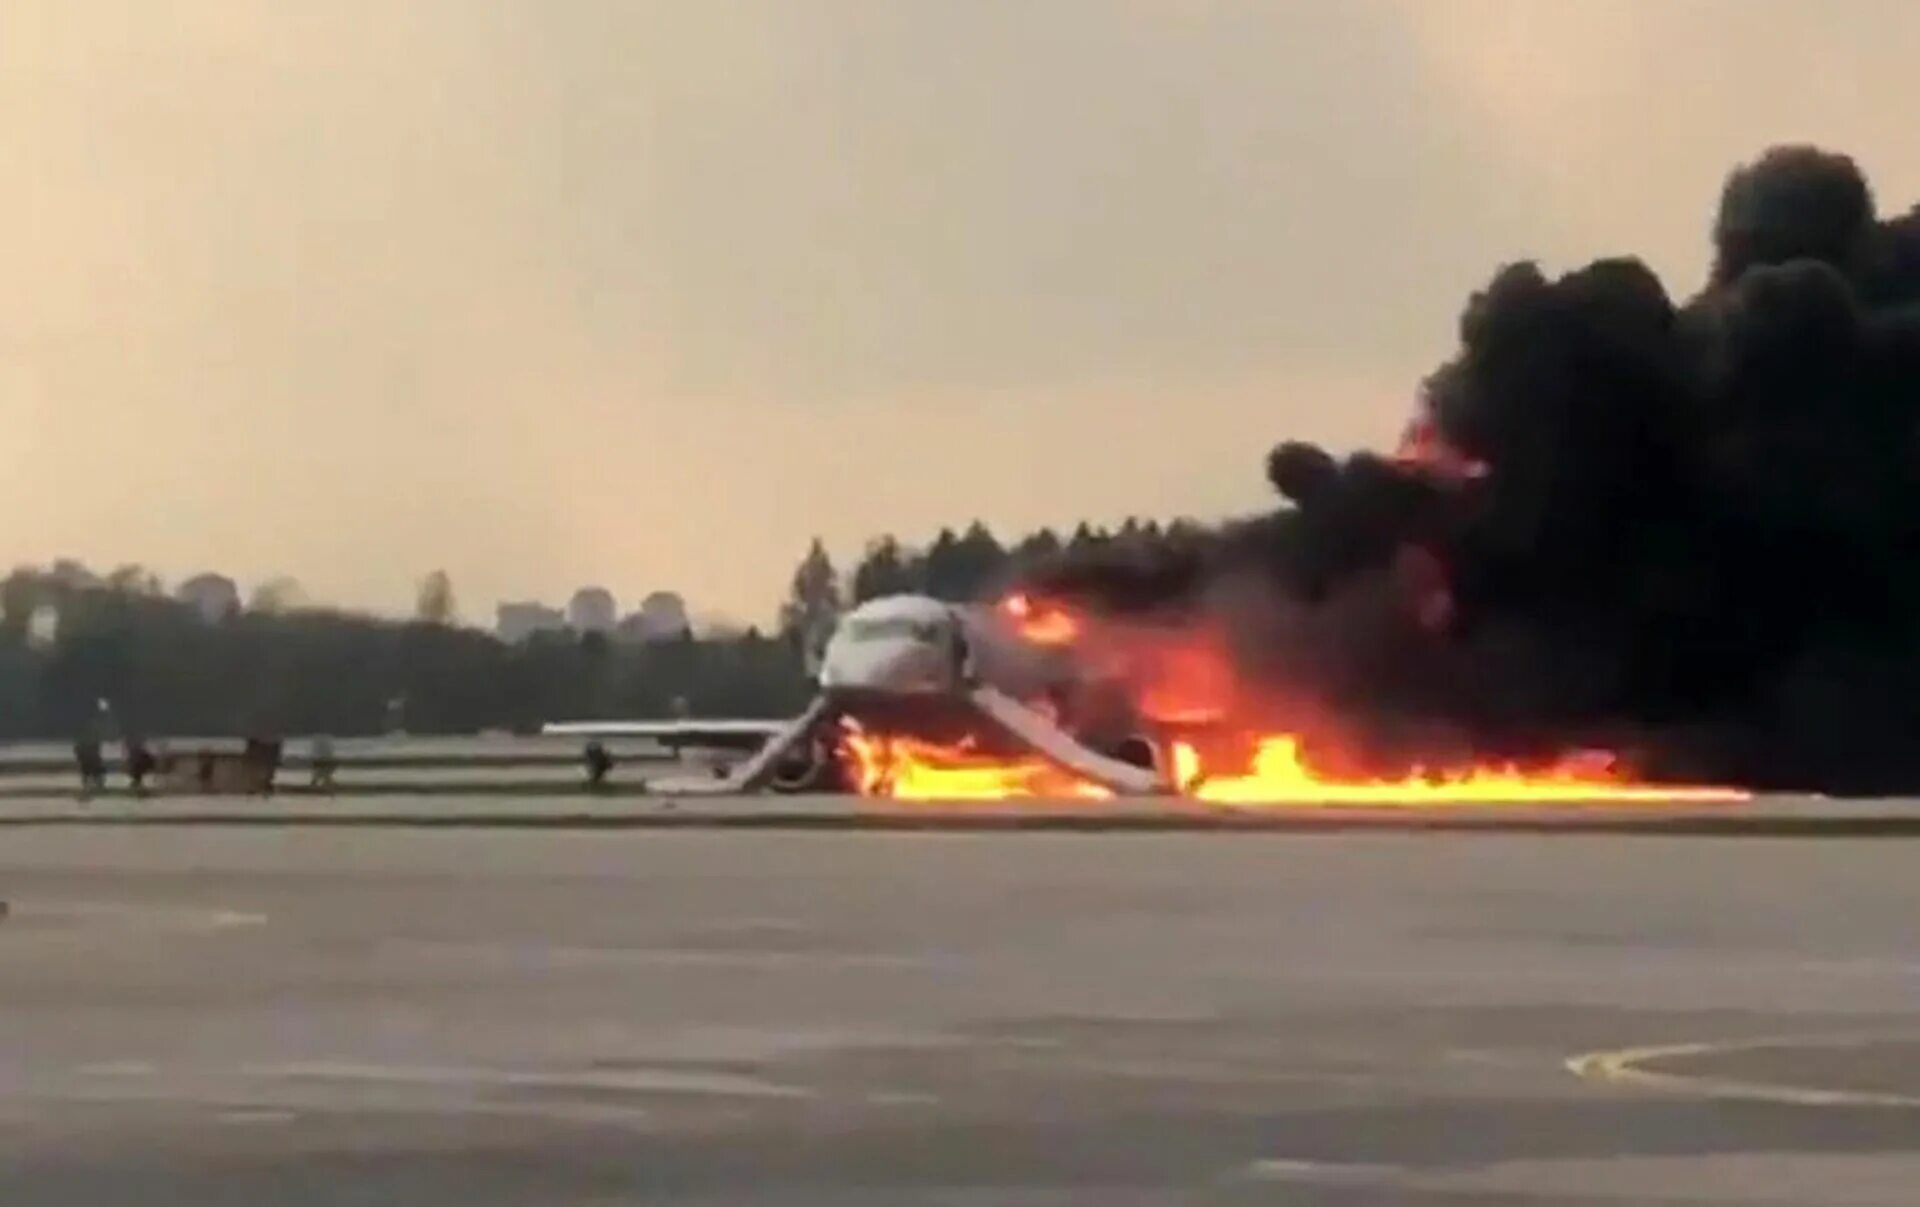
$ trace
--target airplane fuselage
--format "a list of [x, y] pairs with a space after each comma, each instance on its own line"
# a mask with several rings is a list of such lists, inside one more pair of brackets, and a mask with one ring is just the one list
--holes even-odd
[[[1029, 642], [994, 609], [897, 594], [868, 601], [842, 615], [819, 654], [816, 700], [799, 718], [762, 727], [766, 740], [726, 782], [744, 791], [760, 784], [787, 791], [817, 789], [835, 778], [832, 728], [840, 719], [885, 732], [909, 733], [934, 741], [963, 738], [1038, 751], [1071, 770], [1132, 793], [1160, 790], [1161, 751], [1134, 731], [1124, 708], [1118, 709], [1067, 649]], [[660, 723], [549, 725], [548, 733], [657, 735], [670, 742], [678, 729], [692, 742], [723, 737], [710, 722]]]

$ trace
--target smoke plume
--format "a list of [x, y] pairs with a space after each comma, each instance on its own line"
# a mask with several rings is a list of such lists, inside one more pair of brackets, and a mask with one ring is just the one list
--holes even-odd
[[1037, 568], [1030, 587], [1126, 619], [1207, 625], [1224, 634], [1244, 675], [1283, 700], [1312, 699], [1387, 748], [1405, 734], [1466, 744], [1477, 753], [1520, 757], [1598, 743], [1631, 750], [1650, 772], [1838, 792], [1920, 790], [1920, 210], [1884, 220], [1853, 161], [1812, 147], [1780, 147], [1732, 173], [1720, 198], [1709, 283], [1681, 304], [1638, 259], [1606, 259], [1553, 279], [1529, 262], [1505, 266], [1464, 308], [1456, 353], [1424, 382], [1400, 450], [1338, 459], [1311, 444], [1281, 443], [1267, 459], [1267, 476], [1282, 500], [1274, 512], [1152, 544], [1118, 545]]

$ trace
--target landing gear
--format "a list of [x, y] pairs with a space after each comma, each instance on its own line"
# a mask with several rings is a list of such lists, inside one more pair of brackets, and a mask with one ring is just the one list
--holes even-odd
[[837, 749], [825, 732], [818, 730], [805, 739], [795, 743], [793, 748], [776, 762], [767, 786], [775, 793], [786, 794], [840, 791], [845, 785]]

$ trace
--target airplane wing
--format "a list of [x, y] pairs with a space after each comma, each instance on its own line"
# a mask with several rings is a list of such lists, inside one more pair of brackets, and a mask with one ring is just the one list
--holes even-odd
[[687, 746], [720, 749], [757, 750], [770, 738], [785, 731], [791, 722], [775, 719], [738, 720], [734, 719], [679, 719], [655, 721], [584, 721], [548, 723], [542, 726], [542, 734], [548, 736], [594, 738], [614, 738], [621, 737], [650, 739], [671, 747]]
[[806, 710], [791, 720], [778, 724], [778, 732], [766, 740], [756, 754], [722, 778], [711, 780], [649, 780], [648, 789], [651, 793], [667, 795], [724, 795], [758, 791], [770, 779], [779, 760], [807, 736], [821, 720], [829, 715], [830, 707], [824, 697], [816, 697]]

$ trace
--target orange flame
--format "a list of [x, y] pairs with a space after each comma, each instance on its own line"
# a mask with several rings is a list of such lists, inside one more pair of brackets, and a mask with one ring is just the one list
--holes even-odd
[[[1174, 781], [1181, 795], [1212, 803], [1235, 805], [1431, 805], [1578, 802], [1730, 802], [1748, 799], [1744, 790], [1712, 786], [1663, 785], [1638, 782], [1623, 773], [1611, 755], [1573, 757], [1542, 770], [1524, 770], [1512, 764], [1484, 765], [1435, 772], [1415, 771], [1399, 778], [1354, 779], [1320, 774], [1304, 763], [1297, 735], [1274, 735], [1257, 738], [1251, 769], [1241, 773], [1210, 774], [1193, 744], [1172, 743]], [[864, 796], [906, 800], [1108, 799], [1114, 795], [1109, 788], [1083, 779], [1036, 756], [996, 757], [962, 745], [946, 746], [904, 735], [849, 734], [845, 744], [854, 764], [857, 790]]]
[[1014, 594], [1001, 601], [1001, 609], [1014, 623], [1016, 631], [1025, 639], [1039, 645], [1059, 646], [1073, 643], [1081, 635], [1081, 624], [1071, 612], [1059, 607], [1037, 603], [1025, 594]]
[[[1745, 791], [1725, 787], [1652, 784], [1636, 781], [1609, 752], [1591, 752], [1569, 756], [1548, 767], [1530, 770], [1511, 764], [1490, 764], [1438, 771], [1416, 770], [1398, 778], [1352, 778], [1326, 774], [1309, 767], [1298, 735], [1280, 734], [1257, 737], [1250, 765], [1245, 771], [1212, 773], [1195, 744], [1177, 740], [1170, 745], [1173, 782], [1179, 795], [1215, 804], [1245, 806], [1369, 805], [1415, 807], [1465, 804], [1734, 802], [1749, 798]], [[986, 754], [967, 742], [945, 745], [905, 735], [869, 733], [851, 728], [844, 739], [863, 796], [919, 801], [1054, 799], [1110, 799], [1113, 791], [1064, 770], [1035, 755], [1004, 757]]]
[[[1749, 795], [1733, 788], [1647, 784], [1610, 752], [1572, 753], [1541, 769], [1488, 761], [1372, 778], [1355, 759], [1309, 757], [1309, 740], [1295, 720], [1248, 725], [1251, 704], [1265, 717], [1299, 718], [1322, 756], [1344, 752], [1300, 701], [1249, 700], [1225, 644], [1211, 631], [1122, 625], [1077, 614], [1064, 605], [1015, 593], [997, 607], [1024, 637], [1041, 645], [1073, 645], [1083, 670], [1110, 677], [1125, 688], [1135, 715], [1163, 741], [1172, 792], [1222, 805], [1434, 805], [1490, 803], [1740, 801]], [[1114, 793], [1035, 754], [1000, 755], [967, 738], [950, 744], [915, 735], [871, 731], [847, 720], [840, 745], [861, 795], [906, 800], [1107, 799]], [[1441, 627], [1451, 603], [1443, 569], [1430, 555], [1410, 556], [1404, 569], [1423, 627]], [[1485, 465], [1464, 462], [1427, 427], [1408, 436], [1415, 459], [1437, 457], [1449, 472], [1482, 473]], [[1031, 705], [1057, 721], [1054, 710], [1037, 700]]]
[[1172, 748], [1174, 779], [1183, 791], [1201, 800], [1232, 804], [1397, 804], [1483, 803], [1731, 801], [1745, 799], [1747, 794], [1733, 788], [1657, 785], [1637, 782], [1610, 752], [1590, 752], [1566, 757], [1544, 770], [1524, 770], [1512, 764], [1480, 765], [1434, 773], [1418, 769], [1398, 779], [1345, 779], [1318, 774], [1304, 761], [1300, 739], [1294, 735], [1269, 735], [1257, 739], [1250, 769], [1239, 774], [1209, 775], [1197, 750], [1190, 743], [1176, 742]]
[[996, 800], [1030, 798], [1070, 798], [1103, 799], [1113, 796], [1112, 791], [1065, 771], [1038, 756], [1000, 757], [980, 752], [969, 743], [944, 745], [906, 735], [870, 733], [849, 724], [843, 734], [843, 747], [852, 766], [856, 790], [863, 796], [908, 800]]
[[1393, 455], [1394, 460], [1406, 466], [1422, 468], [1448, 478], [1469, 479], [1485, 477], [1490, 469], [1485, 461], [1467, 455], [1452, 445], [1439, 430], [1432, 417], [1422, 412], [1408, 424]]

